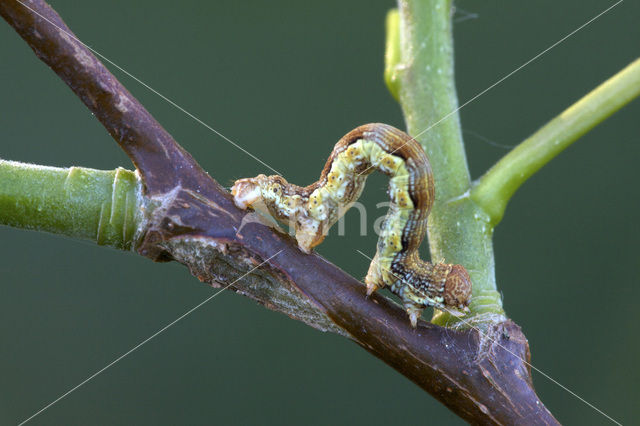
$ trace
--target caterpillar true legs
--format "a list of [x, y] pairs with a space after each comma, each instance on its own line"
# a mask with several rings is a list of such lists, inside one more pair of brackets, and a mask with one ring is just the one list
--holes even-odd
[[262, 200], [274, 218], [294, 224], [299, 247], [306, 252], [322, 242], [329, 229], [361, 194], [367, 175], [377, 169], [390, 177], [388, 192], [392, 203], [380, 232], [376, 253], [365, 279], [368, 294], [387, 286], [400, 297], [414, 327], [424, 308], [430, 306], [454, 312], [467, 309], [472, 287], [468, 273], [463, 266], [442, 263], [434, 264], [420, 259], [418, 249], [426, 233], [428, 215], [434, 199], [434, 182], [429, 162], [421, 146], [407, 134], [389, 125], [374, 123], [361, 126], [346, 134], [335, 146], [317, 182], [305, 187], [290, 184], [280, 176], [259, 176], [236, 181], [232, 189], [236, 204], [243, 209]]

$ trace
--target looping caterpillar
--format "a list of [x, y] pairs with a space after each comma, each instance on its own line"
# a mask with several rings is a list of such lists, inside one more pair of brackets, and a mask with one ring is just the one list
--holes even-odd
[[323, 241], [329, 229], [361, 194], [367, 176], [376, 169], [390, 177], [388, 192], [392, 203], [381, 229], [375, 257], [371, 263], [365, 280], [368, 295], [381, 288], [388, 286], [392, 292], [400, 297], [414, 327], [424, 308], [431, 306], [452, 312], [450, 308], [466, 311], [471, 293], [471, 281], [464, 266], [441, 263], [434, 264], [420, 259], [418, 249], [427, 231], [427, 218], [434, 199], [434, 181], [429, 161], [421, 146], [407, 134], [389, 125], [374, 123], [361, 126], [346, 134], [335, 146], [317, 182], [305, 187], [290, 184], [281, 176], [260, 176], [237, 180], [232, 189], [236, 205], [243, 209], [262, 200], [275, 219], [293, 223], [299, 248], [307, 253]]

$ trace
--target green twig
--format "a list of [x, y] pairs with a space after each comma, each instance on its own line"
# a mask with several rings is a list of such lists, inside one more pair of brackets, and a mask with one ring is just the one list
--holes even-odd
[[385, 60], [384, 79], [388, 89], [394, 98], [399, 102], [399, 89], [398, 68], [401, 56], [399, 34], [399, 14], [397, 9], [393, 9], [388, 12], [386, 19], [386, 32], [387, 36], [385, 48]]
[[584, 134], [636, 97], [640, 94], [640, 59], [637, 59], [549, 122], [506, 155], [481, 178], [471, 192], [471, 197], [490, 217], [492, 227], [502, 219], [508, 201], [522, 184], [543, 166]]
[[[492, 230], [488, 223], [488, 218], [469, 197], [471, 183], [460, 129], [457, 98], [454, 81], [451, 0], [399, 0], [399, 14], [389, 13], [387, 21], [386, 75], [395, 77], [387, 79], [391, 92], [398, 96], [407, 124], [408, 132], [420, 142], [430, 159], [434, 173], [436, 189], [436, 200], [429, 218], [429, 241], [432, 260], [463, 264], [469, 272], [473, 283], [472, 301], [470, 306], [472, 319], [486, 313], [503, 315], [500, 296], [496, 289], [492, 240]], [[437, 311], [432, 321], [441, 324], [453, 319]]]
[[66, 169], [20, 163], [11, 161], [0, 160], [0, 224], [19, 228], [50, 232], [77, 238], [89, 239], [101, 245], [105, 245], [124, 250], [132, 249], [134, 240], [142, 218], [140, 207], [141, 193], [141, 185], [136, 173], [120, 168], [110, 171], [102, 171], [85, 168], [73, 167]]

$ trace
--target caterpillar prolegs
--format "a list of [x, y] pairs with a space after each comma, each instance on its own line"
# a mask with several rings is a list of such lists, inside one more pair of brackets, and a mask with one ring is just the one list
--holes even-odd
[[317, 182], [305, 187], [290, 184], [282, 176], [261, 176], [237, 180], [232, 189], [236, 205], [243, 209], [262, 200], [274, 218], [294, 224], [298, 246], [306, 253], [322, 242], [329, 229], [361, 194], [367, 176], [376, 169], [390, 177], [388, 192], [391, 204], [380, 233], [376, 253], [365, 279], [368, 295], [385, 286], [400, 297], [414, 327], [424, 308], [430, 306], [450, 311], [466, 310], [471, 293], [471, 281], [464, 266], [441, 263], [434, 264], [420, 259], [418, 249], [427, 231], [427, 218], [434, 199], [434, 181], [429, 161], [421, 146], [407, 134], [389, 125], [374, 123], [361, 126], [346, 134], [335, 146]]

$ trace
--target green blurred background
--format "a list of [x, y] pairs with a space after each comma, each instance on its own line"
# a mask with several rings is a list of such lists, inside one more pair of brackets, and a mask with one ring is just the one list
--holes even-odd
[[[382, 81], [385, 12], [395, 5], [391, 0], [327, 1], [59, 1], [51, 2], [78, 37], [284, 174], [291, 181], [302, 185], [314, 181], [334, 143], [354, 126], [378, 120], [404, 128], [400, 109], [387, 92]], [[508, 315], [521, 325], [531, 345], [533, 364], [623, 424], [638, 418], [640, 342], [638, 241], [640, 104], [636, 101], [579, 141], [529, 180], [514, 197], [495, 235], [496, 273]], [[415, 385], [346, 339], [317, 331], [227, 291], [36, 417], [31, 424], [406, 424], [410, 423], [459, 424], [463, 422]], [[17, 424], [213, 293], [178, 264], [155, 264], [142, 257], [60, 237], [2, 227], [0, 231], [0, 424]], [[472, 176], [476, 178], [508, 151], [488, 142], [512, 146], [640, 54], [640, 4], [627, 0], [460, 111]], [[132, 166], [113, 140], [68, 88], [34, 56], [9, 26], [0, 23], [0, 158], [57, 166], [83, 166], [106, 169]], [[459, 2], [455, 32], [457, 86], [461, 104], [614, 3], [610, 1]], [[116, 70], [115, 74], [218, 181], [228, 186], [236, 178], [271, 172], [251, 158]], [[358, 278], [365, 276], [369, 262], [354, 250], [374, 253], [376, 235], [358, 236], [357, 212], [349, 213], [346, 237], [330, 236], [318, 251]], [[533, 375], [537, 391], [550, 410], [565, 424], [609, 424], [604, 417], [537, 373]], [[384, 199], [385, 180], [378, 177], [370, 182], [363, 201], [369, 206], [369, 227], [384, 212], [374, 206]]]

